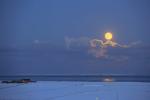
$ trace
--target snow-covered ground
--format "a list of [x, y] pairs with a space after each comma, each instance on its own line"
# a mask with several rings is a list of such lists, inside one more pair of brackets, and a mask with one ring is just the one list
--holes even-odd
[[0, 84], [0, 100], [150, 100], [150, 83], [138, 82], [65, 82], [43, 81], [39, 81], [35, 83], [21, 84]]

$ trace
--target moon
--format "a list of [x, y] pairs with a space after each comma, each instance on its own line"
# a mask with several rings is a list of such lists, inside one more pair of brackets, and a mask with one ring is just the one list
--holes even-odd
[[105, 35], [105, 39], [107, 40], [111, 40], [113, 37], [112, 33], [108, 32], [106, 32]]

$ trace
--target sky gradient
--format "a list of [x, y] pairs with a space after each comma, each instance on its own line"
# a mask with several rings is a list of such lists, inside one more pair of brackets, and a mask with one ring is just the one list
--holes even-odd
[[[150, 35], [149, 31], [150, 27], [150, 1], [148, 0], [81, 0], [0, 0], [0, 75], [40, 74], [78, 74], [121, 74], [144, 75], [150, 75], [150, 38], [149, 40]], [[90, 48], [87, 41], [94, 38], [103, 39], [103, 34], [108, 31], [112, 32], [114, 36], [114, 40], [121, 44], [136, 44], [132, 47], [127, 49], [119, 48], [108, 48], [107, 52], [109, 56], [108, 58], [96, 58], [92, 56], [89, 52]], [[70, 46], [71, 47], [67, 48], [66, 36], [71, 42]]]

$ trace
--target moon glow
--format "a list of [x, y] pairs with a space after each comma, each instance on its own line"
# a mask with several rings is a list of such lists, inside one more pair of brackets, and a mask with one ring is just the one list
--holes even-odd
[[113, 37], [112, 33], [108, 32], [106, 33], [105, 34], [105, 39], [107, 40], [111, 40]]

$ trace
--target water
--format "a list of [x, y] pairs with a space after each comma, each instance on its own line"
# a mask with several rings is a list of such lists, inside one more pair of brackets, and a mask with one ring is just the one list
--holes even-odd
[[29, 76], [0, 76], [0, 80], [7, 80], [22, 79], [31, 79], [35, 81], [83, 81], [94, 82], [92, 81], [99, 82], [150, 82], [150, 76], [120, 76], [106, 75], [102, 76], [98, 75], [31, 75]]

